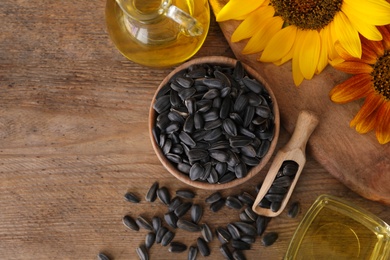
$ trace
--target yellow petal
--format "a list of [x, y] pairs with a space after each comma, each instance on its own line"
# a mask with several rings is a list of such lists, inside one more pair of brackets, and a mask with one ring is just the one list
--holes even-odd
[[379, 109], [377, 113], [376, 124], [376, 137], [380, 144], [385, 144], [390, 142], [390, 102], [386, 101]]
[[302, 31], [298, 29], [296, 39], [294, 46], [292, 61], [292, 70], [294, 83], [297, 87], [298, 86], [303, 82], [304, 78], [304, 77], [300, 69], [300, 63], [299, 65], [300, 59], [299, 59], [301, 48], [302, 44], [303, 46], [303, 41], [304, 35]]
[[351, 23], [354, 27], [360, 33], [366, 38], [370, 40], [377, 41], [378, 41], [382, 40], [382, 36], [379, 30], [377, 29], [375, 25], [362, 22], [356, 14], [351, 8], [345, 8], [345, 11], [342, 6], [342, 9], [351, 22]]
[[237, 42], [244, 39], [251, 37], [258, 30], [259, 26], [259, 25], [263, 23], [269, 19], [274, 16], [275, 10], [272, 6], [262, 6], [250, 14], [249, 15], [248, 17], [243, 20], [233, 33], [231, 37], [231, 41], [233, 42]]
[[361, 44], [357, 30], [354, 28], [344, 13], [339, 12], [335, 15], [334, 20], [335, 24], [334, 25], [335, 31], [331, 32], [336, 34], [332, 35], [333, 39], [338, 39], [343, 48], [354, 57], [360, 58], [362, 53]]
[[264, 50], [265, 47], [271, 38], [273, 36], [280, 30], [281, 30], [283, 24], [283, 20], [280, 16], [276, 16], [271, 18], [263, 24], [251, 38], [241, 53], [246, 54], [256, 53]]
[[329, 94], [332, 101], [336, 103], [340, 103], [341, 104], [350, 102], [364, 97], [369, 94], [373, 92], [372, 83], [372, 76], [365, 74], [358, 74], [346, 80], [332, 89]]
[[338, 59], [339, 55], [336, 50], [334, 46], [337, 40], [334, 37], [335, 34], [336, 36], [335, 29], [335, 24], [334, 19], [329, 25], [322, 30], [323, 33], [325, 38], [323, 39], [327, 40], [328, 51], [328, 55], [329, 61], [331, 61], [337, 59]]
[[[376, 111], [382, 104], [384, 100], [378, 95], [372, 92], [369, 96], [368, 94], [364, 102], [364, 103], [354, 118], [350, 123], [351, 127], [355, 126]], [[361, 131], [357, 131], [360, 132], [361, 134]]]
[[318, 74], [322, 72], [324, 68], [328, 65], [328, 54], [329, 56], [328, 47], [328, 42], [327, 35], [330, 34], [326, 31], [329, 31], [329, 27], [328, 26], [326, 27], [320, 31], [321, 46], [319, 58], [317, 67], [316, 72]]
[[335, 68], [346, 73], [353, 74], [360, 74], [364, 73], [368, 74], [372, 72], [373, 71], [373, 67], [368, 64], [360, 62], [350, 61], [346, 61], [333, 66], [335, 67]]
[[313, 76], [317, 68], [320, 52], [320, 48], [321, 44], [320, 37], [318, 31], [314, 30], [305, 30], [302, 44], [301, 49], [299, 56], [299, 63], [300, 69], [305, 79], [312, 79]]
[[295, 39], [297, 31], [297, 26], [287, 26], [275, 34], [270, 40], [266, 46], [259, 60], [263, 62], [275, 62], [282, 59], [283, 57], [289, 53], [293, 46]]
[[342, 11], [349, 14], [353, 13], [360, 20], [356, 22], [363, 22], [367, 24], [378, 25], [383, 25], [390, 24], [390, 4], [384, 0], [343, 0]]
[[221, 11], [217, 14], [216, 19], [218, 22], [225, 21], [242, 17], [252, 12], [263, 4], [264, 0], [246, 0], [244, 4], [243, 4], [242, 0], [231, 0], [220, 10]]

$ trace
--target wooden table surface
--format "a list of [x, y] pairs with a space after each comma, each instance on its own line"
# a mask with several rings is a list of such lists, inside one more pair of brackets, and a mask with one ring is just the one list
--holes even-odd
[[[127, 229], [122, 223], [122, 217], [126, 214], [136, 217], [142, 215], [150, 219], [154, 216], [162, 216], [167, 210], [160, 201], [150, 203], [145, 201], [144, 196], [153, 182], [158, 181], [161, 186], [167, 186], [173, 195], [176, 190], [188, 187], [174, 178], [162, 167], [153, 151], [148, 135], [148, 110], [153, 94], [159, 83], [172, 69], [152, 69], [143, 67], [126, 60], [115, 48], [108, 36], [104, 17], [105, 1], [2, 0], [0, 4], [0, 231], [0, 259], [95, 259], [98, 252], [105, 252], [114, 259], [137, 259], [135, 249], [144, 242], [147, 230], [134, 231]], [[261, 246], [260, 237], [249, 251], [244, 252], [248, 259], [281, 259], [298, 224], [310, 206], [320, 194], [329, 194], [344, 198], [369, 211], [390, 224], [390, 207], [364, 199], [341, 184], [310, 156], [309, 149], [307, 163], [291, 200], [301, 202], [301, 212], [296, 219], [288, 218], [285, 212], [270, 222], [267, 231], [279, 232], [279, 240], [270, 247]], [[204, 214], [202, 221], [208, 223], [213, 229], [238, 220], [238, 211], [226, 208], [217, 213], [211, 213], [204, 201], [211, 191], [193, 189], [197, 195], [193, 201], [204, 205]], [[214, 55], [234, 57], [213, 16], [207, 41], [195, 57]], [[248, 191], [255, 195], [254, 187], [263, 180], [269, 164], [249, 182], [230, 190], [221, 191], [224, 196]], [[150, 251], [150, 259], [186, 259], [187, 253], [181, 253], [174, 256], [166, 248], [155, 244]], [[192, 246], [199, 234], [177, 230], [175, 239]], [[140, 204], [132, 204], [124, 200], [124, 194], [129, 190], [143, 198]], [[215, 239], [211, 243], [211, 259], [224, 259], [219, 251], [220, 242]], [[282, 128], [278, 146], [283, 146], [291, 136]]]

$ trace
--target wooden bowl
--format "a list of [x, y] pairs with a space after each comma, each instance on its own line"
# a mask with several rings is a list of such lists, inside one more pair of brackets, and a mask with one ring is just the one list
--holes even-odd
[[251, 78], [255, 79], [264, 85], [273, 102], [274, 126], [274, 136], [272, 140], [268, 151], [257, 166], [253, 166], [245, 177], [241, 178], [237, 178], [227, 183], [215, 183], [213, 184], [196, 180], [191, 180], [188, 175], [183, 173], [176, 168], [176, 166], [167, 159], [159, 145], [157, 144], [153, 134], [153, 130], [156, 124], [157, 113], [154, 109], [153, 106], [156, 100], [156, 97], [161, 88], [177, 73], [193, 65], [204, 64], [213, 64], [231, 67], [235, 67], [237, 60], [220, 56], [212, 56], [210, 57], [204, 57], [191, 60], [179, 66], [170, 73], [160, 84], [156, 91], [151, 104], [149, 112], [149, 135], [154, 150], [158, 158], [164, 167], [174, 176], [181, 181], [191, 186], [202, 189], [213, 190], [219, 190], [231, 188], [241, 184], [247, 181], [260, 172], [260, 171], [267, 163], [271, 157], [275, 149], [278, 140], [280, 127], [280, 117], [277, 102], [272, 90], [265, 80], [254, 70], [245, 64], [242, 64], [244, 68]]

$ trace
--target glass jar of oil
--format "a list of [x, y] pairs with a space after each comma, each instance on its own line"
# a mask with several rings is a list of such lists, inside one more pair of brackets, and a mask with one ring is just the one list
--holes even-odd
[[210, 21], [210, 12], [209, 5], [207, 0], [107, 0], [106, 7], [106, 16], [107, 28], [111, 39], [119, 51], [128, 59], [139, 64], [151, 67], [170, 67], [181, 63], [189, 59], [200, 49], [206, 38], [208, 32]]
[[329, 195], [321, 195], [313, 204], [305, 215], [294, 234], [284, 260], [326, 260], [330, 259], [345, 260], [386, 260], [390, 259], [390, 226], [382, 220], [369, 212], [356, 206], [345, 200]]

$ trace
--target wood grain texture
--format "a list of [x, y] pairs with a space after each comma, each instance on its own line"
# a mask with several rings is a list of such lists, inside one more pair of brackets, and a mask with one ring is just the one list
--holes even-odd
[[[109, 39], [104, 22], [105, 1], [3, 0], [0, 4], [0, 221], [0, 247], [1, 259], [95, 259], [98, 252], [104, 251], [114, 259], [137, 259], [135, 249], [144, 239], [147, 232], [143, 230], [136, 232], [126, 229], [122, 223], [122, 218], [126, 213], [134, 217], [142, 214], [149, 218], [155, 215], [163, 216], [167, 209], [158, 201], [149, 204], [143, 197], [152, 183], [157, 179], [161, 186], [167, 186], [173, 195], [176, 189], [189, 188], [169, 174], [159, 162], [153, 151], [148, 135], [148, 111], [155, 89], [171, 69], [160, 70], [146, 68], [133, 63], [121, 56]], [[292, 197], [292, 201], [301, 201], [302, 210], [297, 219], [290, 219], [283, 213], [269, 224], [268, 231], [280, 232], [279, 240], [270, 248], [262, 247], [259, 238], [247, 254], [248, 259], [257, 259], [259, 255], [267, 259], [281, 259], [300, 220], [318, 195], [325, 193], [346, 198], [390, 223], [390, 214], [387, 206], [363, 198], [343, 185], [313, 159], [310, 148], [307, 162]], [[196, 57], [215, 55], [235, 57], [213, 17], [208, 39]], [[203, 220], [213, 228], [238, 219], [238, 212], [227, 208], [213, 215], [206, 206]], [[254, 187], [263, 180], [269, 165], [251, 181], [221, 193], [225, 196], [247, 190], [254, 194]], [[167, 248], [155, 244], [150, 251], [151, 259], [173, 259]], [[191, 246], [199, 235], [178, 230], [175, 239]], [[135, 205], [124, 200], [123, 196], [129, 190], [142, 197], [142, 203]], [[219, 252], [219, 243], [215, 238], [211, 245], [212, 259], [224, 259]], [[196, 190], [195, 202], [202, 203], [211, 191]], [[281, 129], [278, 147], [282, 147], [289, 139], [288, 131]], [[175, 255], [177, 259], [186, 259], [186, 253]], [[290, 118], [292, 125], [296, 118]]]
[[[245, 55], [241, 53], [247, 41], [236, 43], [230, 42], [231, 36], [240, 21], [228, 21], [219, 23], [224, 34], [237, 58], [255, 68], [266, 80], [271, 85], [280, 105], [281, 123], [291, 134], [294, 128], [294, 120], [302, 109], [309, 109], [320, 116], [320, 123], [309, 142], [309, 146], [315, 159], [319, 161], [329, 172], [347, 186], [366, 198], [384, 203], [390, 204], [390, 144], [380, 145], [376, 139], [373, 132], [363, 135], [357, 133], [354, 129], [349, 127], [349, 122], [360, 109], [361, 103], [355, 102], [344, 105], [339, 105], [332, 103], [329, 97], [329, 90], [349, 77], [349, 75], [336, 70], [329, 66], [319, 75], [315, 76], [312, 80], [303, 82], [299, 87], [295, 87], [292, 77], [291, 61], [279, 67], [268, 63], [261, 63], [257, 61], [259, 54]], [[225, 0], [213, 0], [211, 2], [214, 12], [218, 12], [223, 4], [229, 2]]]

